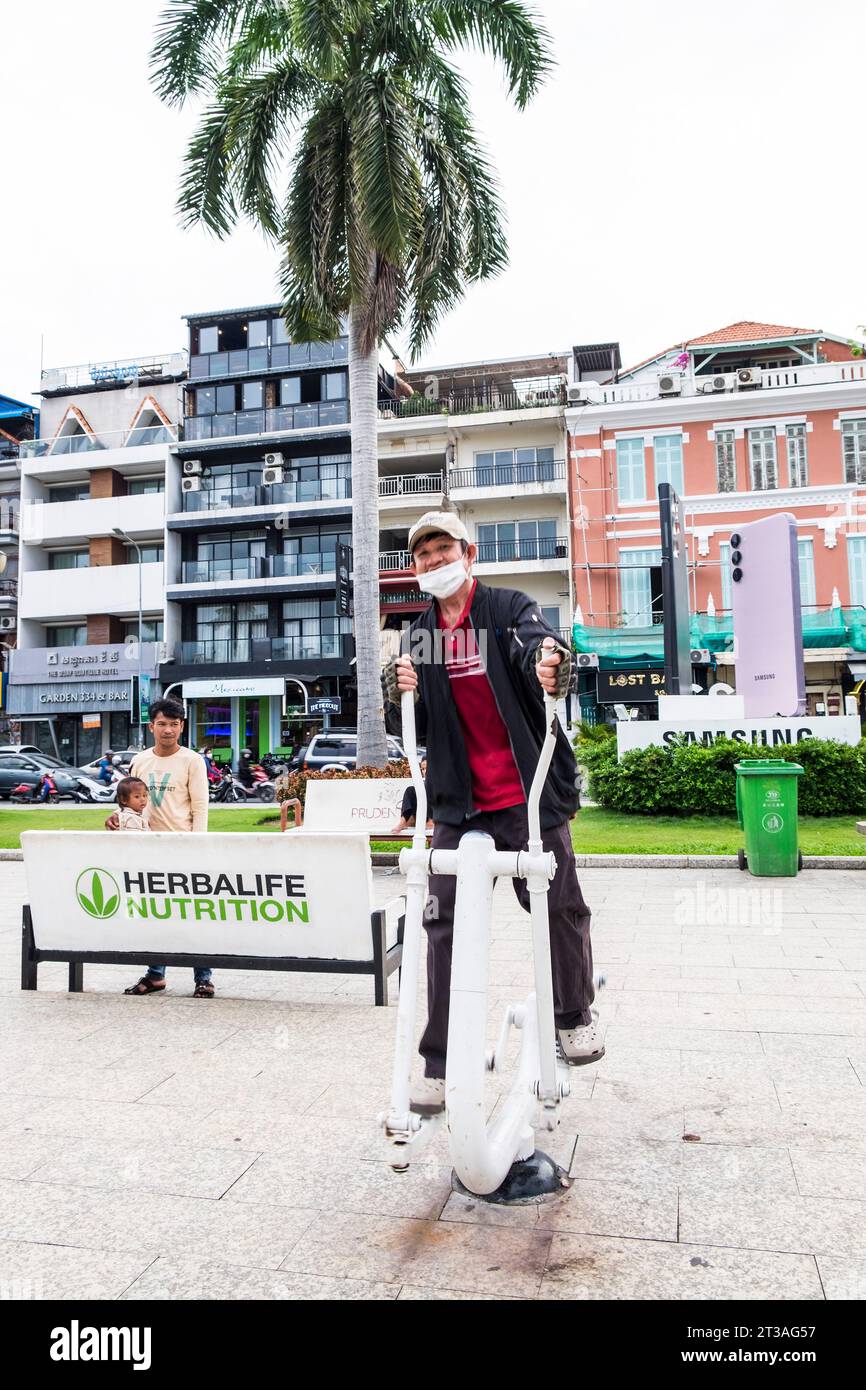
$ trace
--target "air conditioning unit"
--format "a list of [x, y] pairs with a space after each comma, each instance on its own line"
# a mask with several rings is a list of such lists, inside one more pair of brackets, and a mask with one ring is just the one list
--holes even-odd
[[602, 403], [602, 388], [601, 383], [594, 381], [582, 381], [569, 384], [567, 388], [567, 399], [569, 404], [583, 404]]
[[200, 460], [187, 459], [183, 461], [183, 473], [185, 477], [193, 477], [200, 476], [204, 470]]
[[690, 661], [692, 665], [709, 665], [711, 662], [711, 652], [707, 649], [690, 649]]
[[672, 396], [682, 394], [682, 373], [678, 372], [672, 372], [659, 376], [659, 396]]
[[184, 477], [181, 484], [183, 493], [200, 492], [202, 484], [200, 477]]
[[717, 374], [703, 378], [698, 378], [695, 383], [699, 392], [708, 394], [733, 390], [735, 378], [732, 374]]
[[[267, 462], [263, 468], [262, 477], [262, 482], [264, 486], [270, 486], [284, 482], [284, 471], [282, 464], [270, 465]], [[281, 454], [266, 456], [281, 459]]]
[[0, 631], [11, 631], [15, 630], [18, 621], [14, 615], [4, 615], [0, 617]]
[[760, 368], [752, 367], [740, 369], [735, 373], [737, 389], [742, 389], [762, 386], [763, 382], [762, 377], [762, 372]]
[[599, 657], [597, 653], [577, 653], [575, 659], [577, 669], [594, 668], [599, 668]]
[[263, 464], [265, 469], [271, 468], [274, 469], [283, 467], [284, 463], [284, 457], [282, 453], [278, 451], [273, 451], [265, 454]]

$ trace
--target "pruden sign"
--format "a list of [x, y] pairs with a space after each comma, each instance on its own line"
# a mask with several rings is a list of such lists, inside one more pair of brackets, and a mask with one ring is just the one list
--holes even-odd
[[359, 832], [388, 839], [388, 831], [400, 820], [400, 808], [405, 791], [411, 784], [410, 779], [394, 778], [336, 778], [307, 781], [304, 817], [305, 831]]
[[371, 954], [370, 895], [372, 881], [368, 838], [361, 834], [340, 836], [255, 834], [141, 834], [25, 831], [21, 840], [36, 950], [130, 952], [143, 962], [169, 955], [315, 958], [365, 961]]
[[653, 746], [669, 747], [678, 742], [711, 746], [718, 740], [726, 739], [771, 750], [776, 747], [795, 744], [810, 739], [820, 739], [856, 745], [862, 736], [860, 722], [857, 716], [823, 717], [802, 716], [791, 718], [759, 719], [741, 719], [708, 718], [703, 720], [685, 719], [677, 721], [624, 721], [617, 724], [618, 757], [631, 749]]

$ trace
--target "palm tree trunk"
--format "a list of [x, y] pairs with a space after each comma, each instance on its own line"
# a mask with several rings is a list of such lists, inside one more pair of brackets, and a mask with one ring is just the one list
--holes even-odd
[[375, 348], [367, 353], [362, 350], [357, 314], [349, 313], [349, 376], [351, 415], [354, 597], [354, 623], [358, 709], [357, 764], [385, 767], [387, 758], [379, 650], [379, 585], [378, 552], [379, 543], [377, 445], [378, 354]]

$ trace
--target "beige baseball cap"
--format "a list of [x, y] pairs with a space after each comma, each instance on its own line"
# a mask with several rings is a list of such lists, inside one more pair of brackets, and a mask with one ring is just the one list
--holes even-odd
[[409, 531], [407, 547], [411, 554], [415, 547], [425, 536], [436, 533], [444, 533], [469, 544], [470, 539], [467, 529], [455, 513], [446, 511], [431, 511], [424, 514]]

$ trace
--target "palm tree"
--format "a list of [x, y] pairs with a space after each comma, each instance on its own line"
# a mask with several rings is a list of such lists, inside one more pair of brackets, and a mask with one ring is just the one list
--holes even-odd
[[536, 92], [550, 65], [547, 35], [522, 0], [171, 0], [158, 25], [150, 66], [157, 93], [167, 104], [178, 106], [194, 95], [207, 103], [186, 155], [178, 207], [185, 225], [201, 224], [223, 238], [243, 216], [259, 226], [282, 250], [283, 314], [294, 341], [327, 340], [348, 329], [351, 416], [355, 627], [358, 697], [358, 762], [385, 766], [386, 752], [379, 665], [377, 418], [378, 348], [383, 336], [406, 327], [413, 356], [428, 339], [439, 317], [459, 300], [467, 283], [495, 275], [506, 264], [507, 248], [495, 178], [473, 129], [465, 83], [448, 58], [457, 49], [474, 46], [502, 65], [509, 93], [521, 110]]

